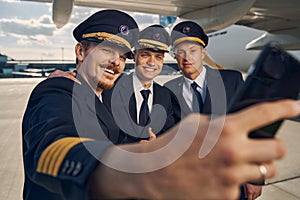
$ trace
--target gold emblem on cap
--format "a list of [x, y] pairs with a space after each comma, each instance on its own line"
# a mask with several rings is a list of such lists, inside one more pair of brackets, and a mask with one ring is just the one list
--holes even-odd
[[123, 35], [128, 35], [129, 33], [129, 27], [126, 25], [121, 25], [119, 28], [119, 32]]
[[191, 31], [190, 30], [191, 28], [187, 26], [188, 27], [184, 27], [182, 30], [183, 33], [187, 33]]

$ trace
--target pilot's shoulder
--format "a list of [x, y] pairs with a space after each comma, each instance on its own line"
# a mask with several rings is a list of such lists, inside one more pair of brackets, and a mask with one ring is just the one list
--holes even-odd
[[153, 87], [158, 89], [155, 89], [160, 91], [160, 93], [162, 93], [164, 95], [170, 94], [171, 92], [171, 90], [167, 87], [164, 85], [162, 85], [158, 83], [154, 82], [153, 86], [155, 86]]
[[179, 77], [172, 79], [168, 81], [163, 85], [168, 88], [169, 88], [173, 86], [177, 86], [178, 84], [182, 82], [182, 78], [184, 77], [180, 76]]
[[232, 76], [238, 77], [242, 77], [242, 73], [240, 71], [229, 69], [225, 69], [223, 70], [219, 70], [222, 76], [231, 76], [234, 77]]
[[72, 80], [62, 77], [52, 77], [54, 78], [49, 78], [44, 80], [37, 85], [33, 90], [31, 94], [31, 98], [39, 96], [46, 94], [55, 93], [57, 94], [62, 93], [69, 93], [71, 94], [74, 87], [74, 84], [78, 84]]

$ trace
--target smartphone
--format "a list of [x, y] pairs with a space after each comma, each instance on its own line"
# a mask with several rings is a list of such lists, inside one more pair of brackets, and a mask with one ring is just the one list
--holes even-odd
[[[228, 106], [228, 113], [236, 112], [241, 109], [254, 104], [267, 101], [273, 101], [281, 99], [299, 99], [300, 85], [300, 64], [298, 60], [284, 50], [276, 43], [269, 43], [264, 47], [254, 63], [250, 68], [244, 84], [237, 92]], [[249, 138], [273, 138], [283, 121], [281, 120], [254, 131], [249, 134]]]

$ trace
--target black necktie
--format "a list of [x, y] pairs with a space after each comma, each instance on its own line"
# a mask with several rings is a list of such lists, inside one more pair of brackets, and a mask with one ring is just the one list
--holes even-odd
[[139, 117], [139, 125], [144, 126], [146, 126], [147, 123], [149, 118], [149, 112], [148, 103], [148, 99], [150, 91], [151, 90], [142, 90], [140, 91], [143, 97], [143, 103], [142, 101]]
[[[194, 94], [193, 97], [193, 104], [192, 102], [193, 107], [193, 111], [202, 112], [203, 106], [203, 102], [201, 94], [197, 89], [199, 87], [196, 82], [193, 82], [191, 85], [192, 89], [193, 88], [195, 96]], [[194, 97], [196, 96], [197, 101], [196, 102]]]

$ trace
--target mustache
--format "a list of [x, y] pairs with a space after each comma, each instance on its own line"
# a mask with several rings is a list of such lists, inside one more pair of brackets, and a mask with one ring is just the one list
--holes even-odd
[[102, 66], [102, 69], [103, 67], [106, 71], [110, 72], [109, 71], [114, 73], [115, 74], [121, 73], [122, 71], [121, 67], [120, 66], [110, 65], [105, 65], [107, 66]]
[[183, 64], [187, 65], [191, 65], [192, 63], [188, 61], [184, 61]]

